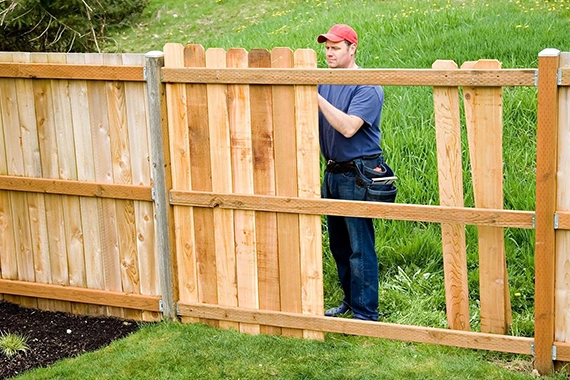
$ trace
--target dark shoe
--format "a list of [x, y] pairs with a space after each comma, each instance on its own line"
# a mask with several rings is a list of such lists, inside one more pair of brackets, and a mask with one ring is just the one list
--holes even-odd
[[331, 308], [325, 311], [325, 316], [330, 317], [337, 317], [346, 313], [351, 310], [350, 307], [343, 302], [339, 306]]

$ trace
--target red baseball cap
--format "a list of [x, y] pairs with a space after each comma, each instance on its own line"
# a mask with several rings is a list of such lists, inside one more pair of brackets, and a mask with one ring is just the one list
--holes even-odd
[[354, 29], [349, 26], [345, 24], [336, 24], [325, 34], [320, 34], [317, 38], [317, 43], [322, 43], [328, 40], [332, 42], [340, 42], [346, 40], [353, 44], [358, 44], [358, 38], [357, 34]]

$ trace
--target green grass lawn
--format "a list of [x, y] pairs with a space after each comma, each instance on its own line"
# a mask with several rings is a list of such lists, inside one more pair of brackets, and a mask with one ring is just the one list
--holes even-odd
[[[436, 59], [454, 60], [457, 64], [478, 59], [498, 59], [505, 68], [536, 68], [538, 53], [548, 47], [570, 52], [570, 1], [447, 0], [418, 1], [384, 0], [315, 0], [255, 1], [223, 0], [211, 1], [153, 0], [137, 24], [109, 31], [103, 46], [106, 52], [144, 52], [161, 49], [166, 42], [198, 43], [206, 47], [274, 48], [283, 46], [315, 49], [318, 54], [320, 67], [325, 67], [323, 50], [315, 38], [335, 23], [349, 23], [356, 29], [360, 38], [356, 63], [367, 68], [429, 68]], [[195, 325], [160, 324], [145, 327], [142, 331], [97, 353], [89, 354], [22, 377], [29, 378], [258, 378], [306, 379], [393, 378], [530, 378], [531, 358], [508, 355], [328, 334], [324, 343], [265, 336], [252, 337]], [[439, 224], [378, 220], [377, 249], [380, 260], [380, 313], [382, 321], [434, 327], [446, 327], [441, 237]], [[381, 126], [383, 133], [382, 145], [399, 178], [398, 203], [439, 204], [432, 88], [385, 86], [386, 98]], [[505, 88], [503, 93], [504, 115], [504, 205], [506, 209], [531, 210], [535, 208], [536, 88]], [[534, 268], [534, 234], [532, 230], [505, 229], [505, 240], [513, 316], [512, 335], [533, 336]], [[471, 322], [472, 330], [479, 329], [477, 229], [468, 225], [467, 235]], [[324, 247], [325, 307], [336, 305], [342, 297], [327, 240], [323, 235]], [[473, 206], [467, 145], [464, 152], [465, 206]], [[520, 367], [525, 374], [515, 372]]]

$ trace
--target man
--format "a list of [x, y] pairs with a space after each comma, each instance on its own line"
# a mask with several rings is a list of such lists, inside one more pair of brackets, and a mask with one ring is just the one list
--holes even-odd
[[[350, 200], [394, 202], [397, 190], [393, 184], [393, 172], [384, 161], [380, 144], [380, 131], [379, 126], [384, 96], [383, 89], [379, 86], [357, 85], [319, 85], [318, 91], [319, 117], [319, 134], [321, 151], [327, 162], [322, 189], [323, 198]], [[351, 217], [327, 216], [327, 224], [331, 251], [336, 263], [340, 282], [344, 293], [343, 303], [324, 312], [326, 316], [337, 317], [352, 310], [354, 319], [378, 321], [378, 263], [375, 248], [375, 239], [372, 219]], [[356, 33], [349, 25], [336, 24], [325, 34], [318, 35], [317, 42], [325, 44], [327, 65], [332, 69], [360, 69], [354, 61], [359, 39]]]

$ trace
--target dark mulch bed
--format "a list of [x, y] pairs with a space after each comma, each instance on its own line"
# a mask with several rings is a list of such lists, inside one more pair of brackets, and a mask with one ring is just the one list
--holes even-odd
[[8, 357], [0, 350], [0, 379], [8, 378], [37, 367], [44, 367], [64, 358], [80, 355], [87, 352], [94, 351], [109, 344], [114, 340], [122, 338], [139, 329], [141, 325], [135, 321], [108, 317], [81, 316], [60, 312], [43, 311], [21, 307], [4, 301], [0, 301], [0, 333], [8, 333], [26, 335], [29, 351]]

